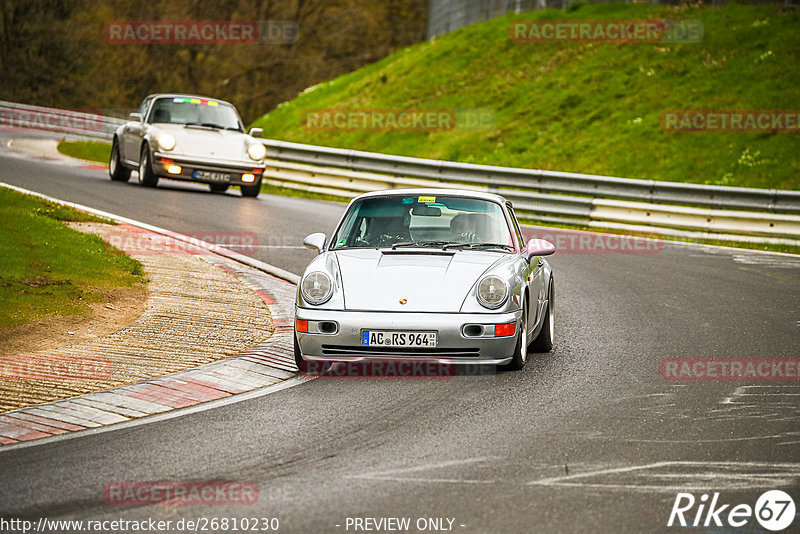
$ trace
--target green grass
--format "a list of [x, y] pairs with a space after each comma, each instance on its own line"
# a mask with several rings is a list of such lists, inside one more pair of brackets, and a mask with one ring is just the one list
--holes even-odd
[[61, 140], [57, 146], [59, 152], [68, 156], [84, 160], [102, 163], [108, 163], [110, 158], [111, 144], [106, 142], [86, 141], [75, 142]]
[[[428, 42], [408, 47], [374, 64], [313, 88], [255, 121], [252, 126], [263, 127], [266, 138], [437, 159], [658, 180], [800, 190], [800, 135], [788, 133], [664, 133], [660, 125], [661, 112], [670, 109], [798, 109], [800, 69], [800, 12], [777, 5], [746, 5], [729, 3], [720, 8], [689, 6], [675, 7], [644, 4], [573, 5], [568, 11], [549, 10], [508, 16], [467, 27]], [[641, 43], [516, 43], [508, 39], [510, 21], [520, 19], [697, 19], [705, 25], [702, 42], [681, 44]], [[333, 108], [347, 110], [382, 109], [484, 109], [493, 113], [495, 123], [485, 128], [427, 132], [312, 131], [304, 127], [305, 111]]]
[[54, 315], [71, 315], [87, 313], [89, 303], [103, 300], [105, 292], [117, 287], [131, 287], [145, 282], [143, 269], [139, 262], [127, 256], [98, 237], [70, 229], [61, 221], [80, 221], [103, 222], [107, 221], [79, 211], [0, 187], [0, 327], [18, 326], [39, 318]]
[[267, 194], [310, 199], [328, 201], [347, 204], [351, 199], [330, 194], [320, 193], [287, 187], [276, 186], [271, 184], [262, 183], [261, 192]]

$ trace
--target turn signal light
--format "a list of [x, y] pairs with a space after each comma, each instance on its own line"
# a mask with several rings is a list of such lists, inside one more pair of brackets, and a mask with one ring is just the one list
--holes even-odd
[[295, 330], [298, 332], [304, 333], [308, 333], [309, 324], [308, 320], [305, 320], [295, 319]]
[[516, 331], [516, 322], [505, 324], [499, 324], [495, 325], [495, 337], [504, 337], [513, 336]]

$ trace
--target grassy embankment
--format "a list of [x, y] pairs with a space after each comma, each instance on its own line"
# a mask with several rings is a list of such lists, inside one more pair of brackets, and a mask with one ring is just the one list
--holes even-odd
[[[800, 12], [777, 5], [744, 5], [729, 3], [720, 8], [675, 7], [634, 4], [574, 5], [566, 11], [549, 10], [508, 16], [467, 27], [428, 42], [406, 48], [374, 64], [315, 87], [256, 120], [252, 126], [264, 128], [265, 137], [296, 142], [464, 162], [578, 172], [632, 178], [765, 188], [800, 189], [800, 135], [789, 133], [665, 133], [660, 125], [661, 112], [674, 109], [797, 109], [800, 98], [800, 31]], [[680, 44], [642, 43], [520, 43], [509, 40], [509, 25], [513, 20], [572, 19], [697, 19], [704, 25], [703, 41]], [[353, 110], [418, 109], [489, 110], [495, 122], [484, 128], [421, 132], [345, 130], [314, 131], [304, 125], [306, 111], [330, 109]]]
[[[688, 6], [677, 7], [630, 4], [572, 5], [567, 11], [549, 10], [508, 16], [467, 27], [428, 42], [408, 47], [376, 63], [310, 89], [255, 121], [268, 138], [337, 147], [474, 163], [568, 171], [646, 179], [763, 188], [800, 189], [800, 135], [788, 133], [665, 133], [660, 125], [661, 112], [672, 109], [796, 109], [800, 96], [800, 56], [796, 52], [800, 47], [800, 13], [775, 5], [750, 6], [730, 3], [720, 8]], [[515, 20], [570, 19], [694, 19], [703, 22], [703, 41], [679, 44], [651, 43], [517, 43], [509, 39], [509, 24]], [[422, 132], [338, 130], [316, 131], [305, 127], [306, 111], [325, 110], [447, 109], [488, 111], [493, 119], [479, 128]], [[796, 252], [798, 248], [713, 241], [717, 244]], [[309, 196], [289, 189], [264, 186], [267, 193]], [[98, 161], [107, 161], [107, 146]]]
[[83, 314], [89, 310], [89, 303], [103, 300], [105, 292], [117, 287], [131, 287], [145, 282], [143, 269], [140, 263], [124, 254], [96, 236], [82, 233], [66, 227], [62, 221], [78, 221], [109, 222], [103, 219], [51, 202], [18, 193], [6, 188], [0, 188], [0, 259], [0, 329], [12, 328], [46, 316]]

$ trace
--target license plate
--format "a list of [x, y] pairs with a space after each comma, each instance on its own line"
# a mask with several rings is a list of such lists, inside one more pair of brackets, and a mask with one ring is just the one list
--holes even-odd
[[396, 331], [362, 330], [362, 346], [383, 346], [433, 348], [437, 346], [437, 332]]
[[230, 182], [230, 175], [226, 173], [200, 170], [196, 170], [193, 176], [198, 179], [213, 182]]

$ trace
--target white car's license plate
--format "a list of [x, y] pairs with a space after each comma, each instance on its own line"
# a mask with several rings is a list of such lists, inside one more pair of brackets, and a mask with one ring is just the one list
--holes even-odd
[[230, 175], [226, 173], [216, 172], [210, 171], [196, 170], [194, 173], [194, 177], [198, 179], [214, 182], [230, 182]]
[[379, 346], [433, 348], [437, 347], [437, 332], [399, 331], [362, 330], [362, 338], [361, 342], [362, 346]]

